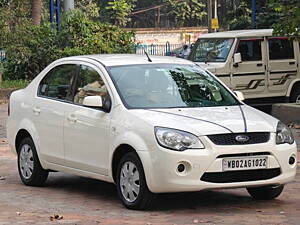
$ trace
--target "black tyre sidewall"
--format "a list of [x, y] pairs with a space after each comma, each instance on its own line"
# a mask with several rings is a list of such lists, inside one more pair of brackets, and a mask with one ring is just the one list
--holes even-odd
[[293, 89], [290, 97], [290, 101], [291, 103], [295, 103], [298, 96], [300, 96], [300, 85], [296, 85]]
[[[18, 149], [18, 169], [19, 175], [22, 181], [25, 185], [34, 186], [42, 186], [46, 180], [48, 176], [48, 171], [44, 170], [41, 165], [39, 160], [38, 157], [35, 146], [33, 140], [29, 137], [25, 137], [21, 142]], [[31, 177], [27, 179], [28, 178], [23, 177], [20, 166], [20, 153], [23, 145], [26, 145], [24, 144], [28, 144], [30, 147], [33, 153], [33, 161], [34, 159], [33, 171]]]
[[[153, 193], [150, 192], [146, 183], [145, 175], [144, 174], [144, 170], [141, 162], [136, 154], [137, 153], [130, 152], [123, 156], [123, 157], [120, 161], [117, 171], [117, 182], [116, 180], [118, 194], [122, 202], [127, 208], [136, 210], [149, 208], [151, 206], [153, 197]], [[137, 198], [134, 202], [128, 202], [123, 196], [120, 185], [120, 176], [121, 170], [123, 166], [126, 162], [132, 162], [136, 167], [139, 173], [140, 185], [140, 191]]]

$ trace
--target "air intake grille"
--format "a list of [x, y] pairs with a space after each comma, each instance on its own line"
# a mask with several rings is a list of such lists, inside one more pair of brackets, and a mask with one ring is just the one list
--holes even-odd
[[[255, 144], [264, 143], [269, 141], [270, 137], [270, 133], [266, 132], [256, 132], [254, 133], [238, 133], [222, 134], [212, 135], [208, 135], [208, 137], [214, 144], [219, 145], [236, 145]], [[238, 139], [237, 137], [240, 136], [245, 137], [249, 140], [240, 141], [236, 140]]]
[[201, 181], [209, 182], [214, 183], [224, 183], [241, 182], [254, 181], [261, 180], [265, 180], [273, 178], [281, 174], [280, 168], [276, 168], [272, 169], [264, 169], [252, 170], [236, 171], [216, 172], [210, 172], [204, 173], [202, 177], [201, 176]]

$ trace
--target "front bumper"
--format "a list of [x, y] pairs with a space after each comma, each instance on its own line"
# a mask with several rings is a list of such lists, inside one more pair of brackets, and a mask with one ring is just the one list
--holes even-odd
[[[201, 140], [207, 149], [191, 150], [187, 150], [183, 152], [178, 152], [166, 149], [157, 145], [154, 150], [144, 151], [137, 151], [143, 164], [148, 187], [150, 191], [155, 193], [174, 192], [179, 192], [198, 191], [206, 189], [225, 188], [233, 188], [255, 186], [273, 185], [284, 184], [290, 182], [295, 178], [297, 161], [292, 165], [289, 164], [289, 158], [292, 156], [297, 157], [297, 149], [295, 143], [291, 145], [287, 144], [275, 145], [275, 134], [271, 134], [271, 138], [267, 143], [247, 145], [235, 145], [227, 146], [215, 145], [206, 137], [202, 137]], [[255, 154], [265, 152], [268, 158], [268, 170], [257, 170], [256, 173], [262, 175], [263, 179], [259, 180], [253, 179], [250, 181], [241, 181], [227, 182], [225, 177], [222, 182], [209, 180], [209, 182], [201, 180], [204, 174], [214, 174], [225, 175], [222, 170], [222, 158], [228, 155], [241, 154], [251, 153]], [[270, 170], [275, 171], [279, 171], [279, 175], [275, 173], [275, 176], [269, 179], [267, 173]], [[184, 172], [178, 172], [178, 164], [182, 164], [186, 167]], [[250, 176], [246, 171], [240, 171], [238, 176]], [[229, 176], [235, 176], [234, 173]]]

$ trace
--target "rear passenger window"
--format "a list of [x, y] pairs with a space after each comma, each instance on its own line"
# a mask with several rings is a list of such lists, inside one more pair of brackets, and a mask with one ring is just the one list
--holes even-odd
[[71, 91], [71, 86], [75, 75], [76, 69], [76, 65], [66, 64], [68, 65], [61, 65], [56, 67], [49, 72], [41, 82], [39, 86], [38, 95], [41, 96], [49, 97], [57, 99], [70, 101], [72, 100]]
[[269, 57], [271, 60], [286, 59], [294, 59], [294, 55], [293, 42], [292, 40], [288, 40], [287, 38], [273, 38], [268, 40], [269, 50]]
[[263, 39], [243, 39], [239, 41], [239, 44], [236, 52], [241, 54], [242, 61], [261, 61], [262, 59], [261, 43]]
[[97, 71], [90, 67], [89, 66], [81, 65], [79, 75], [76, 82], [75, 86], [75, 90], [74, 103], [81, 104], [82, 104], [85, 97], [90, 96], [96, 96], [98, 95], [102, 97], [103, 102], [104, 102], [106, 97], [108, 97], [108, 94], [107, 89], [102, 79]]

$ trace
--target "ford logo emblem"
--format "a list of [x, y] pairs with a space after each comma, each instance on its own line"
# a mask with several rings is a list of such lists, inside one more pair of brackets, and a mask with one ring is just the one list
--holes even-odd
[[249, 139], [249, 137], [245, 135], [237, 135], [235, 138], [236, 141], [241, 142], [247, 142]]

